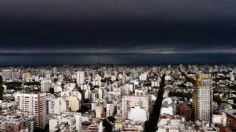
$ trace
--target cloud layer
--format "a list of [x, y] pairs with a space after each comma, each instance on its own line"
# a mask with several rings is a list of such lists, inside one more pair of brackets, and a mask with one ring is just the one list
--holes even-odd
[[68, 52], [119, 53], [197, 53], [203, 53], [201, 52], [213, 53], [217, 52], [222, 53], [235, 53], [236, 45], [236, 14], [236, 0], [167, 0], [163, 1], [159, 0], [0, 0], [0, 48], [1, 52]]

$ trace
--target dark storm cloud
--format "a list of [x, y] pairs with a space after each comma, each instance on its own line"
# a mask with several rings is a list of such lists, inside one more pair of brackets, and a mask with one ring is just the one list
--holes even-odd
[[134, 50], [139, 51], [162, 52], [160, 51], [175, 52], [204, 51], [203, 48], [207, 52], [211, 49], [218, 52], [235, 48], [236, 36], [235, 38], [236, 30], [236, 4], [235, 0], [167, 0], [163, 1], [159, 0], [2, 0], [0, 3], [0, 49], [5, 50], [46, 50], [64, 50], [68, 51], [73, 50], [88, 50], [95, 51], [100, 50], [103, 52], [113, 52], [130, 51]]

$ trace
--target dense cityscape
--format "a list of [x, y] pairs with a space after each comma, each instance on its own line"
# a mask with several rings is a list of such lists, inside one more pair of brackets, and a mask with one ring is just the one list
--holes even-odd
[[31, 67], [1, 67], [0, 90], [0, 132], [38, 132], [42, 131], [49, 132], [220, 132], [230, 132], [236, 130], [236, 82], [235, 84], [236, 69], [235, 65], [166, 65], [144, 66], [120, 65], [102, 65], [70, 66], [69, 65], [53, 67], [54, 66]]
[[236, 132], [236, 0], [0, 0], [0, 132]]

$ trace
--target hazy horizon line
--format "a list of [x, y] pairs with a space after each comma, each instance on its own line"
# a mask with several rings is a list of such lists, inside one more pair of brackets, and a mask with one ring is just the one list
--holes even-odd
[[192, 54], [190, 53], [199, 54], [221, 54], [219, 53], [225, 54], [227, 53], [236, 54], [236, 48], [230, 47], [223, 47], [205, 48], [185, 49], [171, 48], [167, 47], [163, 48], [153, 47], [130, 47], [130, 48], [123, 49], [125, 48], [103, 48], [105, 49], [97, 48], [88, 48], [68, 49], [43, 49], [45, 48], [37, 49], [17, 49], [19, 50], [13, 49], [0, 49], [0, 53], [3, 54], [49, 54], [58, 54], [56, 53], [63, 54], [61, 53], [70, 54], [177, 54], [175, 53], [184, 54]]

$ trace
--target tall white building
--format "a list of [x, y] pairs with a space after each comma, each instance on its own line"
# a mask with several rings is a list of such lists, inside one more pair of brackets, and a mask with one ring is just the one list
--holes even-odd
[[67, 106], [66, 101], [62, 98], [56, 98], [54, 99], [53, 99], [49, 101], [48, 102], [48, 113], [51, 114], [56, 114], [60, 115], [62, 113], [67, 110]]
[[24, 112], [28, 112], [35, 116], [35, 119], [36, 127], [44, 129], [47, 123], [47, 114], [46, 97], [46, 93], [16, 93], [15, 98], [15, 100], [18, 104], [18, 109], [24, 111]]
[[15, 80], [16, 81], [20, 79], [20, 72], [18, 71], [13, 71], [12, 74], [12, 80]]
[[82, 71], [77, 71], [76, 76], [76, 81], [78, 85], [83, 85], [85, 81], [85, 73]]
[[114, 104], [107, 104], [106, 107], [106, 117], [112, 116], [114, 112], [114, 108], [115, 108]]
[[235, 80], [234, 73], [232, 72], [229, 73], [230, 79], [232, 81], [234, 81]]
[[196, 89], [196, 110], [195, 115], [196, 113], [196, 119], [199, 120], [209, 121], [209, 123], [211, 119], [212, 109], [213, 96], [212, 81], [211, 79], [204, 79], [199, 82], [199, 85]]
[[58, 73], [57, 68], [58, 67], [53, 67], [53, 74], [56, 75]]
[[13, 70], [11, 69], [2, 69], [2, 74], [3, 80], [11, 80], [12, 78], [12, 74]]
[[51, 81], [49, 80], [43, 80], [41, 83], [41, 90], [42, 92], [46, 92], [50, 90], [49, 89], [51, 86]]

